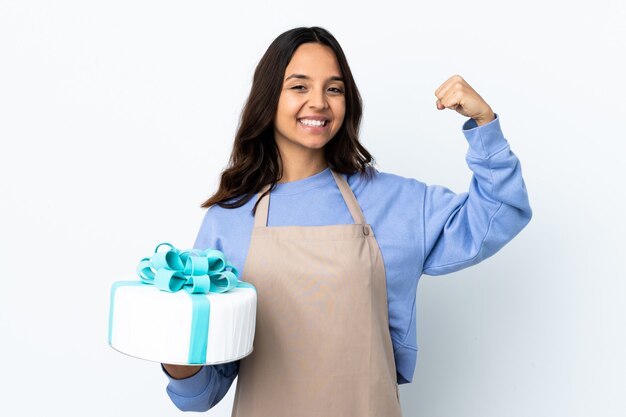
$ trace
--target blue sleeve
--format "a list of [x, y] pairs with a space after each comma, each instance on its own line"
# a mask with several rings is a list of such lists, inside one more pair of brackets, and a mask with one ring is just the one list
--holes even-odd
[[522, 230], [532, 217], [531, 210], [519, 160], [512, 152], [501, 130], [499, 118], [496, 113], [496, 119], [479, 127], [472, 118], [463, 124], [463, 132], [469, 143], [469, 148], [466, 158], [469, 168], [473, 171], [469, 192], [457, 194], [442, 186], [430, 186], [425, 188], [423, 201], [424, 207], [423, 229], [424, 233], [424, 266], [423, 273], [430, 275], [440, 275], [456, 271], [475, 264], [494, 254]]
[[188, 378], [182, 379], [173, 379], [163, 368], [163, 371], [168, 377], [170, 381], [166, 389], [168, 395], [176, 407], [182, 411], [207, 411], [221, 401], [228, 391], [238, 372], [239, 366], [239, 361], [222, 364], [202, 367], [198, 373]]

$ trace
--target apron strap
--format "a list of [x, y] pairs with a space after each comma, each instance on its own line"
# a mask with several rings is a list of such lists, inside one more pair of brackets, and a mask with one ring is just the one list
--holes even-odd
[[[349, 185], [342, 174], [337, 173], [331, 169], [331, 172], [339, 189], [348, 208], [355, 223], [355, 224], [366, 225], [365, 218], [356, 198]], [[254, 218], [254, 227], [267, 227], [268, 215], [269, 209], [270, 193], [267, 193], [258, 204]], [[267, 184], [257, 195], [257, 199], [270, 187]]]
[[[267, 193], [261, 200], [258, 204], [254, 217], [254, 228], [263, 227], [267, 227], [268, 216], [269, 206], [270, 193]], [[271, 186], [265, 185], [257, 195], [257, 199]]]
[[364, 225], [366, 224], [365, 218], [359, 205], [357, 200], [347, 182], [342, 174], [337, 173], [331, 169], [331, 172], [336, 182], [338, 187], [341, 192], [345, 202], [351, 214], [355, 224], [359, 224]]

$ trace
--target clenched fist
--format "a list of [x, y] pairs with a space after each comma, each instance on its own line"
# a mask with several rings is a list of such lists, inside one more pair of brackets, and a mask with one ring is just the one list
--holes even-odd
[[490, 122], [495, 119], [494, 113], [490, 107], [476, 91], [459, 75], [454, 75], [444, 82], [435, 92], [437, 99], [436, 103], [437, 109], [442, 110], [446, 108], [452, 109], [464, 116], [474, 119], [479, 126]]

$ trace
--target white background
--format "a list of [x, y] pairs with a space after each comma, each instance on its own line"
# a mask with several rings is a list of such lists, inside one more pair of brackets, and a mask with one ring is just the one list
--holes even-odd
[[[404, 416], [623, 416], [626, 412], [626, 321], [624, 249], [624, 153], [626, 6], [622, 0], [574, 1], [458, 1], [403, 2], [323, 1], [253, 1], [216, 4], [208, 1], [0, 1], [0, 277], [1, 415], [179, 416], [165, 393], [166, 380], [157, 364], [129, 358], [110, 349], [106, 343], [109, 288], [114, 280], [133, 279], [135, 264], [159, 242], [168, 240], [180, 247], [191, 247], [204, 211], [198, 206], [216, 187], [219, 173], [227, 162], [241, 107], [247, 95], [256, 63], [275, 36], [292, 27], [318, 25], [329, 29], [344, 47], [365, 103], [362, 141], [378, 161], [377, 169], [464, 191], [471, 176], [463, 159], [467, 147], [460, 128], [465, 118], [450, 110], [436, 111], [434, 91], [452, 74], [461, 74], [500, 115], [502, 129], [521, 161], [535, 216], [529, 226], [496, 256], [475, 267], [446, 277], [423, 277], [418, 290], [418, 340], [421, 350], [413, 383], [400, 388]], [[229, 417], [234, 390], [207, 415]]]

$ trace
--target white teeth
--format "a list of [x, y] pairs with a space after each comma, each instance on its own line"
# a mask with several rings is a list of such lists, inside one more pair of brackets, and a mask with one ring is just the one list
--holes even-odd
[[308, 126], [320, 127], [325, 125], [325, 121], [321, 120], [314, 120], [304, 119], [300, 119], [300, 122], [305, 125]]

